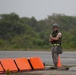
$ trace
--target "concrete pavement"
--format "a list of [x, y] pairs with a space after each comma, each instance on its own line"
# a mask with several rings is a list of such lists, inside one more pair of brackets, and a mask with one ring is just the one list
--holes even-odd
[[[51, 51], [0, 51], [0, 59], [3, 58], [13, 58], [24, 57], [28, 57], [26, 58], [31, 57], [40, 57], [45, 64], [53, 65], [51, 53]], [[62, 52], [64, 53], [60, 55], [61, 59], [62, 65], [66, 65], [71, 66], [76, 65], [76, 52]]]

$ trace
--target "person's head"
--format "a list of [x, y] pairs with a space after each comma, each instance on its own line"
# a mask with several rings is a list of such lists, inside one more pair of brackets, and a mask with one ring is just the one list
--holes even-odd
[[56, 23], [54, 23], [53, 26], [53, 31], [58, 31], [59, 27], [60, 26]]

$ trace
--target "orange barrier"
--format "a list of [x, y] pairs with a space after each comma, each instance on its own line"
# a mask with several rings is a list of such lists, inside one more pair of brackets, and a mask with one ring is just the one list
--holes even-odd
[[0, 63], [0, 74], [3, 73], [4, 73], [4, 69], [2, 67]]
[[6, 58], [8, 59], [3, 59], [2, 58], [1, 63], [5, 71], [9, 70], [9, 71], [13, 72], [18, 71], [18, 70], [15, 64], [13, 59], [11, 58]]
[[37, 69], [44, 69], [44, 67], [43, 63], [39, 57], [32, 57], [28, 59], [30, 60], [29, 61], [32, 67], [32, 68], [36, 70]]
[[58, 68], [62, 67], [61, 63], [60, 56], [58, 56], [58, 62], [57, 66]]
[[15, 58], [15, 62], [17, 66], [20, 71], [27, 70], [32, 70], [32, 69], [29, 63], [27, 58]]

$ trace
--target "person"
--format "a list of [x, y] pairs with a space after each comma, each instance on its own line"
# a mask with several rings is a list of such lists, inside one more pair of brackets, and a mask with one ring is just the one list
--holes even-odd
[[59, 68], [57, 67], [58, 61], [58, 55], [60, 54], [57, 53], [58, 47], [60, 47], [61, 46], [62, 34], [63, 33], [59, 32], [59, 26], [56, 22], [54, 25], [53, 23], [53, 31], [51, 35], [50, 33], [50, 39], [49, 40], [52, 44], [52, 57], [54, 65], [55, 68]]

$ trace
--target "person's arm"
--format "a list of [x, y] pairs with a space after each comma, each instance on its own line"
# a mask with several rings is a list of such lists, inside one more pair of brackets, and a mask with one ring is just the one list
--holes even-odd
[[52, 39], [52, 35], [50, 34], [49, 42], [50, 42], [54, 41]]
[[59, 34], [55, 37], [53, 37], [51, 36], [52, 41], [53, 40], [57, 40], [63, 35], [61, 33], [57, 33]]

